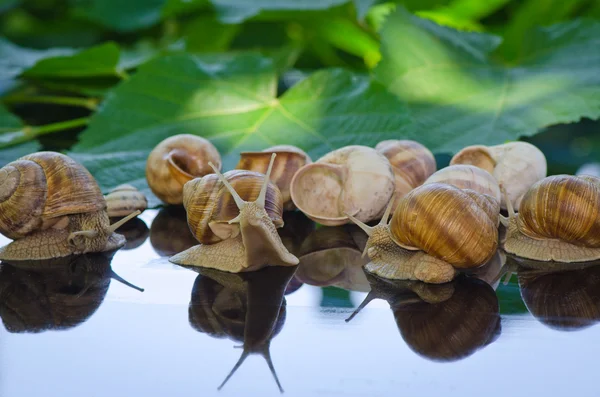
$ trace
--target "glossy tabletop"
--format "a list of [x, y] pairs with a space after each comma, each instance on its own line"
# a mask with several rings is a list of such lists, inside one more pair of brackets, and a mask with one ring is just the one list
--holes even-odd
[[[362, 272], [360, 250], [365, 238], [356, 229], [342, 228], [333, 232], [343, 253], [326, 252], [326, 231], [300, 219], [298, 224], [290, 221], [284, 240], [303, 254], [298, 268], [274, 268], [248, 275], [201, 272], [171, 264], [167, 257], [194, 244], [180, 212], [146, 211], [129, 231], [130, 245], [109, 257], [88, 257], [42, 268], [33, 264], [16, 267], [4, 263], [0, 269], [0, 397], [53, 396], [274, 396], [281, 395], [268, 363], [270, 359], [286, 396], [566, 396], [598, 396], [596, 359], [600, 356], [600, 268], [551, 273], [519, 269], [499, 253], [489, 267], [445, 286], [431, 287], [413, 283], [390, 284]], [[221, 390], [217, 390], [242, 355], [248, 356]], [[367, 296], [372, 299], [350, 322], [345, 321]], [[516, 271], [505, 285], [506, 271]], [[350, 236], [352, 243], [339, 244], [339, 240]], [[143, 293], [118, 278], [142, 288]]]

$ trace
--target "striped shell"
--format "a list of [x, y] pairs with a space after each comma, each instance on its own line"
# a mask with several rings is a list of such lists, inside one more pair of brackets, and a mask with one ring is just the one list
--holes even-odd
[[[239, 235], [239, 224], [228, 224], [227, 222], [239, 215], [239, 210], [232, 196], [218, 179], [216, 174], [210, 174], [200, 178], [194, 179], [184, 185], [183, 196], [183, 203], [187, 213], [188, 224], [192, 232], [198, 241], [203, 244], [214, 244], [218, 242]], [[233, 170], [225, 173], [225, 177], [242, 199], [246, 201], [253, 201], [258, 197], [265, 175], [257, 172], [242, 170]], [[276, 227], [283, 227], [283, 207], [282, 194], [274, 183], [270, 181], [266, 195], [265, 210]]]
[[518, 216], [518, 228], [524, 234], [535, 239], [559, 239], [577, 245], [589, 247], [600, 247], [600, 178], [589, 176], [579, 176], [555, 175], [544, 179], [533, 185], [523, 198]]
[[116, 187], [105, 197], [107, 205], [107, 210], [109, 217], [124, 217], [138, 210], [142, 212], [147, 208], [147, 200], [143, 193], [142, 193], [134, 187], [128, 184], [124, 184]]
[[410, 191], [424, 183], [426, 179], [436, 171], [437, 166], [435, 158], [429, 149], [417, 142], [409, 140], [387, 140], [381, 142], [376, 145], [375, 149], [388, 158], [392, 166], [395, 178], [396, 190], [396, 200], [395, 209], [398, 200]]
[[106, 208], [106, 202], [95, 180], [86, 168], [67, 156], [54, 152], [38, 152], [23, 157], [4, 166], [0, 171], [0, 232], [11, 239], [18, 239], [37, 231], [47, 229], [55, 224], [68, 215], [101, 211]]
[[290, 185], [293, 177], [301, 167], [312, 162], [310, 158], [305, 152], [298, 148], [290, 145], [279, 145], [266, 149], [261, 152], [242, 152], [240, 160], [235, 168], [245, 170], [253, 171], [266, 174], [271, 157], [271, 153], [278, 153], [274, 163], [270, 180], [275, 183], [282, 193], [283, 203], [285, 210], [293, 210], [295, 207], [291, 199], [290, 190]]
[[462, 190], [447, 184], [433, 183], [417, 187], [402, 199], [393, 215], [390, 227], [392, 237], [397, 244], [406, 249], [421, 250], [458, 268], [468, 268], [480, 266], [489, 260], [497, 249], [498, 233], [497, 229], [499, 208], [499, 203], [492, 198], [470, 190]]
[[462, 189], [470, 189], [482, 194], [486, 194], [495, 198], [500, 204], [501, 200], [501, 194], [499, 185], [496, 179], [488, 172], [481, 168], [470, 165], [451, 165], [436, 172], [425, 181], [425, 184], [434, 183], [446, 183]]
[[188, 134], [180, 134], [168, 138], [159, 143], [150, 153], [146, 165], [146, 179], [151, 190], [159, 199], [168, 204], [181, 204], [183, 199], [183, 185], [196, 177], [200, 177], [214, 172], [208, 163], [213, 162], [219, 170], [221, 166], [221, 158], [216, 148], [207, 140], [199, 136]]

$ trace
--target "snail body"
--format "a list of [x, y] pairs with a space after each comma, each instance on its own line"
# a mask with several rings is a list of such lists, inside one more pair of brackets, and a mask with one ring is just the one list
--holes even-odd
[[149, 154], [146, 165], [146, 179], [151, 190], [160, 200], [168, 204], [182, 204], [184, 184], [193, 179], [212, 173], [212, 169], [207, 163], [212, 162], [219, 170], [221, 166], [221, 158], [216, 148], [207, 140], [199, 136], [188, 134], [179, 134], [168, 138], [159, 143]]
[[290, 190], [291, 181], [296, 172], [304, 165], [312, 163], [311, 158], [303, 151], [295, 146], [287, 145], [277, 145], [259, 152], [242, 152], [240, 155], [240, 160], [235, 168], [243, 170], [255, 171], [263, 174], [267, 171], [272, 153], [277, 153], [276, 161], [273, 166], [273, 174], [271, 180], [277, 185], [282, 195], [284, 210], [291, 210], [295, 209], [295, 205], [291, 199]]
[[369, 234], [365, 252], [369, 255], [371, 262], [365, 266], [365, 270], [387, 279], [417, 280], [436, 284], [448, 282], [455, 277], [457, 269], [475, 268], [484, 264], [492, 257], [497, 248], [497, 231], [499, 203], [491, 197], [471, 190], [462, 190], [447, 184], [433, 183], [420, 186], [412, 191], [400, 200], [389, 225], [387, 223], [392, 204], [390, 203], [378, 226], [370, 227], [352, 217], [353, 221]]
[[0, 260], [47, 259], [71, 255], [114, 250], [122, 247], [125, 243], [124, 237], [113, 232], [120, 226], [139, 212], [136, 212], [111, 226], [106, 209], [106, 202], [96, 182], [87, 169], [67, 156], [54, 152], [38, 152], [21, 158], [0, 169], [0, 232], [15, 241], [0, 249]]
[[[518, 210], [524, 195], [534, 183], [546, 177], [547, 171], [547, 164], [545, 156], [538, 148], [531, 144], [519, 141], [493, 146], [474, 145], [464, 148], [451, 159], [450, 165], [463, 164], [470, 164], [486, 170], [496, 178], [499, 184], [504, 187], [513, 207]], [[506, 201], [502, 196], [501, 208], [508, 209]]]
[[[266, 210], [266, 199], [273, 162], [276, 154], [272, 154], [272, 159], [266, 174], [263, 178], [263, 183], [257, 198], [253, 201], [244, 201], [223, 175], [211, 164], [217, 176], [232, 197], [240, 213], [226, 222], [230, 224], [239, 223], [239, 234], [230, 237], [213, 244], [199, 244], [170, 258], [171, 262], [186, 266], [198, 266], [216, 269], [235, 273], [256, 270], [266, 266], [293, 266], [298, 264], [298, 259], [287, 250], [277, 232], [276, 227]], [[190, 190], [196, 183], [192, 183], [189, 186]], [[191, 200], [187, 208], [191, 208]], [[185, 190], [189, 189], [187, 183]], [[188, 224], [190, 223], [188, 211]], [[273, 184], [274, 189], [278, 188]]]
[[147, 200], [144, 194], [134, 187], [125, 183], [124, 185], [120, 185], [115, 188], [105, 196], [107, 207], [107, 212], [110, 218], [126, 216], [137, 210], [143, 212], [147, 207]]
[[437, 166], [434, 155], [423, 145], [415, 141], [407, 140], [386, 140], [376, 144], [375, 149], [382, 154], [388, 159], [392, 166], [395, 179], [395, 198], [396, 202], [393, 208], [395, 208], [398, 200], [410, 191], [424, 183], [436, 170]]
[[502, 219], [507, 228], [507, 233], [504, 248], [508, 253], [521, 257], [541, 261], [568, 262], [566, 263], [592, 261], [600, 258], [600, 178], [589, 176], [554, 175], [543, 179], [532, 186], [524, 196], [518, 213], [509, 205], [509, 219]]
[[[225, 185], [216, 174], [209, 174], [201, 178], [197, 178], [185, 184], [183, 196], [183, 203], [185, 208], [190, 229], [198, 241], [203, 244], [213, 244], [237, 236], [240, 229], [240, 223], [228, 223], [239, 214], [239, 209], [234, 198]], [[256, 172], [243, 170], [234, 170], [226, 172], [223, 176], [243, 201], [257, 200], [264, 181], [264, 174]], [[283, 226], [283, 203], [281, 193], [275, 184], [269, 181], [266, 192], [264, 208], [273, 224], [278, 228]]]
[[296, 207], [313, 220], [327, 226], [338, 226], [350, 222], [347, 213], [364, 222], [379, 218], [383, 212], [395, 189], [394, 175], [389, 160], [375, 149], [364, 146], [355, 145], [345, 147], [332, 151], [311, 164], [307, 164], [298, 170], [292, 180], [290, 188], [291, 197]]

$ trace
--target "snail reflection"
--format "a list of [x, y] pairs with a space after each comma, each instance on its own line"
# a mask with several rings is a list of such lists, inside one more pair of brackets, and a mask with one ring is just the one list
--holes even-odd
[[172, 256], [193, 247], [197, 242], [190, 230], [187, 223], [186, 213], [183, 207], [175, 206], [168, 206], [160, 210], [152, 222], [150, 229], [150, 243], [157, 254], [164, 257]]
[[[395, 280], [385, 279], [371, 273], [366, 272], [372, 290], [357, 309], [346, 321], [351, 321], [372, 299], [383, 299], [388, 302], [401, 335], [411, 350], [424, 357], [436, 361], [453, 361], [467, 357], [496, 340], [501, 331], [498, 299], [491, 285], [473, 275], [461, 274], [451, 282], [442, 284], [432, 284], [411, 280]], [[492, 280], [497, 280], [497, 274]]]
[[286, 302], [283, 294], [298, 267], [267, 267], [254, 272], [246, 272], [237, 274], [211, 269], [194, 267], [194, 270], [200, 273], [196, 279], [192, 290], [189, 308], [189, 322], [195, 330], [216, 338], [228, 338], [241, 343], [242, 352], [238, 361], [219, 387], [220, 390], [229, 380], [250, 354], [260, 354], [265, 360], [281, 393], [283, 391], [270, 356], [270, 341], [280, 332], [284, 324], [286, 315]]
[[367, 238], [366, 234], [353, 224], [333, 227], [323, 227], [316, 230], [307, 237], [300, 248], [298, 256], [300, 263], [295, 277], [305, 283], [317, 286], [336, 286], [347, 290], [370, 291], [369, 283], [366, 278], [362, 268], [368, 261], [362, 254]]
[[124, 236], [126, 240], [123, 250], [131, 250], [139, 247], [145, 242], [149, 235], [149, 230], [145, 222], [139, 218], [135, 218], [130, 220], [117, 229], [116, 232]]
[[102, 303], [113, 279], [140, 291], [144, 290], [124, 280], [113, 272], [110, 264], [113, 256], [114, 253], [98, 253], [36, 261], [3, 262], [0, 266], [0, 316], [7, 330], [14, 333], [27, 332], [41, 332], [47, 330], [62, 330], [74, 327], [84, 322], [91, 317]]
[[600, 321], [600, 267], [598, 261], [587, 263], [579, 263], [576, 269], [568, 268], [563, 264], [517, 260], [511, 258], [509, 264], [513, 269], [517, 269], [517, 276], [522, 298], [528, 310], [538, 321], [552, 329], [566, 331], [573, 331], [587, 328]]

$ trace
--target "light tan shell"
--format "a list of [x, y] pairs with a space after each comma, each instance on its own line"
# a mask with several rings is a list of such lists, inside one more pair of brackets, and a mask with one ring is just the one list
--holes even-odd
[[311, 164], [305, 165], [295, 175], [291, 184], [291, 196], [295, 205], [310, 218], [319, 223], [329, 226], [335, 226], [349, 223], [349, 218], [344, 214], [349, 213], [365, 223], [381, 216], [395, 189], [394, 175], [390, 164], [387, 158], [372, 148], [356, 145], [346, 147], [333, 151]]
[[271, 157], [271, 153], [277, 153], [272, 172], [271, 181], [275, 183], [281, 192], [283, 200], [283, 206], [285, 210], [293, 210], [295, 207], [291, 199], [290, 192], [290, 187], [291, 181], [296, 172], [304, 165], [312, 163], [312, 161], [306, 153], [297, 147], [289, 145], [279, 145], [266, 149], [261, 152], [242, 152], [240, 160], [235, 168], [244, 170], [255, 171], [261, 173], [266, 173]]
[[376, 145], [375, 149], [379, 152], [386, 156], [392, 165], [395, 178], [395, 203], [393, 208], [395, 209], [399, 200], [410, 191], [424, 183], [426, 179], [436, 171], [437, 167], [436, 161], [434, 155], [423, 145], [415, 141], [407, 140], [387, 140], [381, 142]]
[[146, 165], [146, 179], [151, 190], [159, 199], [168, 204], [181, 204], [183, 200], [183, 187], [185, 183], [197, 177], [201, 177], [214, 172], [207, 163], [212, 162], [219, 170], [221, 166], [221, 158], [216, 148], [207, 140], [199, 136], [188, 134], [180, 134], [168, 138], [159, 143], [150, 153]]
[[406, 249], [421, 250], [458, 268], [468, 268], [480, 266], [489, 260], [496, 250], [498, 242], [498, 203], [491, 197], [469, 190], [461, 190], [451, 185], [440, 183], [433, 183], [420, 186], [412, 191], [401, 200], [392, 218], [390, 226], [392, 238], [397, 244]]
[[68, 225], [67, 215], [87, 213], [105, 211], [106, 203], [96, 182], [87, 169], [67, 156], [54, 152], [38, 152], [19, 159], [4, 166], [0, 171], [0, 233], [12, 239], [18, 239], [51, 227], [64, 228]]
[[[450, 164], [471, 164], [484, 169], [492, 174], [498, 181], [499, 185], [505, 188], [514, 208], [518, 210], [524, 195], [534, 183], [546, 177], [547, 171], [547, 163], [544, 154], [534, 145], [524, 142], [511, 142], [505, 144], [487, 147], [480, 145], [469, 146], [463, 149], [452, 158]], [[507, 209], [504, 197], [502, 197], [501, 208]]]
[[469, 189], [495, 198], [500, 204], [501, 200], [501, 194], [499, 185], [496, 179], [488, 172], [481, 168], [470, 165], [452, 165], [435, 172], [423, 184], [438, 183], [446, 183], [462, 189]]
[[510, 214], [505, 249], [508, 252], [525, 258], [543, 261], [572, 262], [582, 262], [600, 259], [600, 178], [588, 176], [555, 175], [544, 179], [534, 184], [521, 201], [521, 209], [518, 214]]
[[126, 216], [137, 210], [143, 212], [147, 207], [147, 200], [144, 194], [134, 187], [128, 184], [124, 184], [116, 187], [112, 190], [105, 197], [107, 205], [107, 211], [110, 218]]
[[[233, 198], [216, 174], [210, 174], [201, 178], [197, 178], [185, 184], [183, 196], [183, 203], [187, 213], [188, 225], [197, 240], [203, 244], [213, 244], [229, 238], [236, 237], [239, 233], [239, 224], [228, 224], [228, 221], [239, 215], [239, 210]], [[257, 198], [265, 178], [264, 174], [256, 172], [243, 170], [234, 170], [225, 172], [224, 176], [244, 201], [252, 201]], [[281, 192], [273, 182], [269, 182], [266, 197], [265, 209], [276, 228], [283, 227], [283, 204]]]

